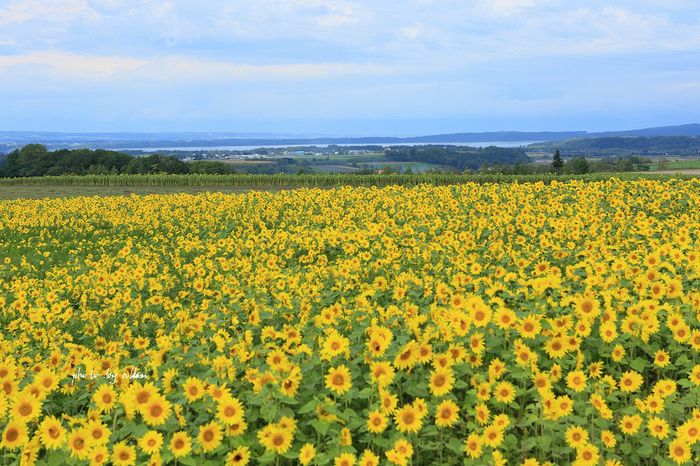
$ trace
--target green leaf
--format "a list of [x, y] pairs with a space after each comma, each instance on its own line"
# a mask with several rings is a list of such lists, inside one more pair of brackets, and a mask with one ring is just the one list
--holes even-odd
[[318, 419], [314, 419], [311, 423], [312, 425], [320, 435], [325, 435], [328, 431], [330, 424], [330, 423]]
[[645, 359], [639, 357], [630, 363], [630, 367], [636, 371], [642, 373], [645, 368], [649, 362]]
[[190, 456], [187, 456], [179, 458], [178, 462], [186, 466], [196, 466], [196, 462], [195, 459]]
[[459, 440], [453, 437], [451, 437], [447, 446], [451, 451], [453, 451], [458, 454], [462, 454], [464, 451], [464, 443]]
[[651, 456], [653, 452], [653, 448], [651, 445], [647, 444], [648, 445], [644, 445], [637, 450], [637, 454], [642, 457], [646, 458]]
[[48, 465], [51, 466], [58, 466], [64, 464], [66, 461], [66, 459], [63, 452], [59, 451], [55, 451], [50, 453], [48, 460]]
[[297, 409], [297, 414], [303, 414], [314, 411], [319, 404], [319, 400], [313, 399], [307, 403], [298, 410]]

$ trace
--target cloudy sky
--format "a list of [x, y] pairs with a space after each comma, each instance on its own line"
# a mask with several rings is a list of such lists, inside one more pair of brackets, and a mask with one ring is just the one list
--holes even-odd
[[471, 131], [616, 130], [700, 122], [700, 4], [695, 0], [566, 1], [562, 0], [113, 0], [0, 0], [0, 130], [65, 131], [214, 131], [349, 135], [415, 135]]

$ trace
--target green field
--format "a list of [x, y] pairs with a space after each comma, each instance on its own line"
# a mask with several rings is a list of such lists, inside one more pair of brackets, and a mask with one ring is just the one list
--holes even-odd
[[[700, 169], [700, 159], [695, 160], [687, 160], [683, 161], [669, 162], [667, 168], [664, 168], [664, 170], [687, 169]], [[650, 170], [659, 170], [658, 163], [653, 163], [655, 164], [650, 165]]]

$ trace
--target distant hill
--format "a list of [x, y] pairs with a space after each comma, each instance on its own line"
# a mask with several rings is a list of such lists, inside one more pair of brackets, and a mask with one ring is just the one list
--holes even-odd
[[447, 144], [493, 142], [522, 142], [561, 141], [574, 138], [584, 138], [610, 136], [700, 136], [700, 124], [688, 124], [677, 126], [670, 126], [631, 130], [590, 133], [585, 131], [539, 132], [502, 131], [498, 132], [472, 132], [406, 137], [336, 137], [294, 136], [268, 133], [200, 132], [176, 133], [76, 133], [0, 131], [0, 152], [9, 152], [30, 143], [40, 143], [51, 149], [67, 148], [71, 149], [80, 148], [125, 149], [137, 147], [187, 147], [256, 146], [261, 147], [275, 145], [289, 146], [339, 144], [365, 145], [370, 144]]
[[626, 155], [659, 156], [671, 155], [678, 156], [700, 155], [700, 136], [671, 136], [663, 135], [651, 136], [617, 135], [609, 134], [601, 137], [574, 138], [561, 141], [551, 141], [533, 144], [528, 146], [529, 150], [538, 150], [551, 153], [558, 149], [565, 156], [574, 156], [583, 154], [589, 156], [622, 156]]

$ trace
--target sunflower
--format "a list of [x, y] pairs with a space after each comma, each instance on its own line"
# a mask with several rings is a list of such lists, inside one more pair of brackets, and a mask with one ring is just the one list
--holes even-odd
[[625, 355], [625, 350], [622, 346], [618, 344], [614, 348], [611, 354], [612, 359], [616, 362], [620, 362], [623, 358]]
[[493, 313], [490, 307], [482, 302], [481, 303], [477, 303], [472, 307], [470, 309], [470, 316], [473, 323], [475, 327], [484, 327], [491, 321]]
[[517, 321], [517, 317], [514, 311], [504, 307], [500, 307], [496, 312], [493, 318], [494, 323], [502, 330], [507, 330], [511, 328]]
[[383, 432], [386, 428], [388, 424], [388, 420], [385, 414], [378, 410], [376, 410], [369, 413], [367, 423], [367, 428], [369, 432], [376, 434]]
[[642, 418], [638, 415], [625, 415], [619, 422], [622, 432], [626, 434], [631, 435], [635, 434], [639, 429], [642, 422]]
[[42, 388], [46, 393], [48, 393], [56, 389], [59, 383], [59, 379], [52, 371], [48, 369], [44, 369], [35, 376], [35, 380]]
[[13, 450], [25, 445], [29, 440], [27, 427], [25, 423], [15, 419], [14, 419], [7, 423], [2, 436], [2, 442], [0, 442], [0, 446], [6, 449]]
[[166, 419], [170, 416], [172, 407], [171, 403], [167, 401], [163, 395], [158, 394], [150, 398], [149, 400], [141, 410], [141, 413], [146, 423], [151, 426], [156, 426], [164, 424]]
[[494, 396], [497, 401], [503, 403], [508, 404], [512, 402], [515, 398], [516, 392], [514, 386], [510, 383], [505, 381], [499, 383], [494, 389]]
[[532, 380], [535, 387], [540, 394], [549, 391], [551, 388], [551, 380], [548, 374], [541, 372], [532, 376]]
[[689, 445], [693, 445], [700, 440], [700, 422], [694, 419], [690, 419], [683, 424], [677, 428], [677, 436], [685, 441]]
[[312, 461], [315, 456], [316, 452], [314, 445], [310, 444], [311, 443], [307, 443], [301, 447], [299, 454], [299, 461], [302, 465], [306, 466]]
[[624, 373], [621, 377], [619, 383], [619, 389], [627, 393], [631, 393], [637, 391], [642, 384], [643, 380], [642, 375], [637, 372], [633, 370], [629, 370]]
[[379, 466], [380, 458], [370, 450], [368, 449], [363, 452], [363, 453], [359, 459], [358, 466]]
[[331, 332], [323, 341], [321, 345], [321, 359], [330, 360], [334, 357], [347, 352], [351, 343], [348, 338], [339, 334], [336, 330], [331, 330]]
[[394, 413], [394, 420], [397, 430], [401, 432], [415, 433], [419, 431], [422, 425], [422, 422], [420, 414], [414, 406], [406, 404]]
[[147, 382], [144, 386], [137, 382], [132, 385], [129, 390], [135, 402], [137, 409], [144, 407], [150, 399], [158, 394], [158, 389], [152, 382]]
[[380, 388], [384, 388], [390, 384], [393, 380], [395, 376], [395, 371], [393, 367], [390, 362], [386, 361], [373, 361], [370, 367], [370, 372], [372, 383], [376, 383]]
[[683, 439], [677, 438], [670, 443], [669, 448], [669, 458], [676, 462], [677, 464], [681, 464], [685, 463], [689, 461], [691, 457], [691, 448]]
[[483, 432], [481, 437], [485, 445], [489, 447], [495, 448], [499, 446], [502, 442], [504, 438], [504, 434], [502, 429], [497, 426], [492, 424], [486, 427]]
[[577, 459], [576, 464], [582, 466], [593, 466], [598, 465], [600, 458], [599, 452], [598, 448], [593, 445], [589, 443], [581, 446], [577, 450]]
[[614, 321], [608, 321], [601, 324], [599, 328], [599, 334], [602, 340], [607, 343], [610, 343], [615, 340], [618, 336], [617, 327]]
[[154, 430], [150, 430], [143, 436], [138, 440], [138, 445], [141, 450], [145, 453], [151, 455], [160, 451], [164, 442], [163, 436], [161, 433]]
[[98, 409], [104, 412], [108, 413], [112, 411], [117, 401], [117, 394], [113, 387], [106, 383], [103, 383], [95, 392], [93, 395], [93, 399]]
[[170, 442], [170, 450], [175, 458], [186, 456], [191, 451], [192, 447], [191, 439], [187, 433], [183, 431], [177, 431], [173, 436]]
[[400, 437], [394, 444], [393, 450], [399, 454], [407, 458], [412, 456], [414, 451], [412, 444], [406, 440]]
[[352, 386], [350, 370], [344, 365], [337, 366], [339, 367], [329, 369], [329, 373], [325, 377], [326, 387], [339, 395], [346, 393]]
[[396, 409], [398, 401], [398, 395], [394, 394], [384, 390], [380, 390], [379, 394], [381, 403], [380, 410], [386, 414], [392, 414]]
[[571, 371], [567, 374], [566, 381], [567, 387], [576, 392], [581, 392], [585, 389], [586, 385], [587, 378], [584, 372], [580, 370]]
[[90, 437], [89, 431], [83, 427], [72, 431], [68, 436], [67, 443], [68, 441], [68, 446], [71, 452], [71, 458], [85, 459], [88, 458], [90, 451], [89, 445]]
[[196, 377], [189, 377], [184, 384], [184, 393], [186, 398], [189, 402], [193, 402], [197, 400], [203, 396], [205, 392], [204, 387], [204, 383]]
[[464, 448], [466, 453], [473, 459], [478, 458], [482, 455], [483, 449], [482, 451], [483, 441], [480, 435], [474, 433], [469, 435], [465, 442]]
[[394, 361], [393, 365], [397, 368], [401, 370], [405, 370], [411, 367], [416, 364], [419, 352], [418, 350], [418, 346], [415, 341], [411, 341], [405, 345], [397, 355]]
[[659, 349], [655, 354], [655, 357], [654, 364], [658, 367], [662, 368], [668, 366], [670, 363], [669, 355], [668, 352], [663, 349]]
[[39, 426], [39, 437], [43, 445], [48, 449], [59, 449], [66, 442], [66, 431], [60, 420], [53, 416], [45, 416]]
[[608, 430], [605, 430], [601, 432], [601, 440], [606, 447], [609, 448], [613, 448], [616, 446], [617, 442], [614, 433]]
[[226, 460], [226, 466], [244, 466], [248, 464], [250, 457], [249, 447], [245, 446], [241, 446], [236, 449], [228, 454]]
[[205, 453], [213, 450], [219, 446], [223, 438], [222, 427], [215, 420], [209, 423], [200, 427], [200, 432], [197, 438], [202, 448]]
[[485, 404], [480, 404], [475, 407], [475, 413], [476, 419], [479, 424], [483, 425], [487, 424], [490, 416], [490, 412], [488, 408]]
[[557, 337], [549, 338], [546, 342], [544, 348], [548, 355], [552, 359], [557, 359], [563, 357], [567, 353], [567, 349], [566, 342], [562, 337]]
[[445, 399], [438, 405], [436, 409], [435, 422], [439, 427], [448, 427], [453, 425], [458, 420], [459, 416], [459, 407], [455, 402], [451, 400]]
[[28, 422], [34, 420], [40, 415], [42, 402], [30, 393], [25, 390], [18, 395], [13, 404], [11, 412], [14, 418], [23, 422]]
[[[293, 439], [292, 433], [287, 430], [276, 425], [270, 425], [268, 430], [263, 429], [263, 431], [259, 432], [259, 436], [260, 442], [268, 451], [272, 451], [279, 454], [284, 454], [289, 449]], [[264, 435], [260, 435], [262, 432]]]
[[579, 316], [588, 320], [595, 319], [600, 313], [600, 306], [598, 300], [596, 299], [585, 297], [581, 297], [576, 301], [574, 310]]
[[89, 455], [90, 462], [90, 466], [97, 466], [108, 463], [110, 457], [109, 448], [105, 444], [95, 446], [91, 451]]
[[356, 456], [352, 453], [345, 452], [347, 453], [342, 453], [338, 456], [334, 458], [333, 466], [354, 466], [357, 460]]
[[108, 442], [111, 434], [110, 430], [99, 420], [93, 420], [88, 423], [87, 427], [86, 427], [90, 435], [91, 440], [91, 444], [96, 445], [104, 444]]
[[452, 369], [448, 367], [436, 369], [435, 371], [431, 371], [431, 376], [429, 382], [429, 386], [431, 393], [435, 396], [442, 396], [448, 393], [452, 390], [455, 379]]
[[518, 330], [522, 338], [530, 339], [536, 337], [540, 333], [541, 329], [540, 321], [540, 317], [536, 315], [526, 315], [520, 322]]
[[588, 443], [589, 437], [588, 432], [583, 428], [579, 426], [573, 426], [568, 428], [565, 432], [565, 436], [566, 442], [569, 446], [573, 448], [577, 448], [584, 445]]
[[293, 398], [296, 394], [301, 382], [301, 374], [298, 368], [297, 367], [281, 382], [280, 387], [280, 392], [284, 395]]
[[237, 398], [229, 396], [224, 396], [217, 402], [217, 419], [225, 425], [230, 426], [234, 424], [239, 423], [242, 421], [244, 414], [243, 405]]
[[243, 420], [242, 420], [227, 427], [226, 433], [228, 436], [235, 437], [241, 434], [246, 431], [247, 427], [247, 423]]
[[125, 440], [114, 445], [112, 455], [112, 461], [114, 466], [131, 466], [135, 464], [136, 458], [136, 452], [134, 447], [126, 444]]

